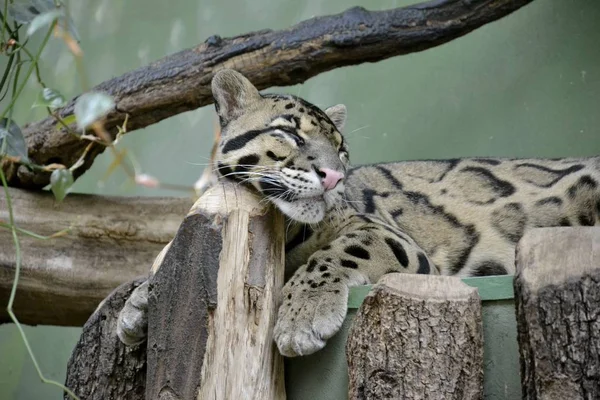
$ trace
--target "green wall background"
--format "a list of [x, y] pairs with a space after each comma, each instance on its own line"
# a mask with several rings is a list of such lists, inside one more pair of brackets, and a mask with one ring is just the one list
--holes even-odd
[[[345, 103], [350, 111], [347, 132], [353, 164], [384, 161], [469, 156], [546, 157], [600, 155], [600, 3], [596, 0], [538, 0], [511, 16], [437, 48], [377, 63], [339, 69], [320, 75], [299, 86], [274, 89], [300, 95], [320, 106]], [[313, 0], [283, 3], [265, 0], [246, 2], [227, 0], [183, 0], [168, 2], [157, 0], [81, 0], [70, 4], [80, 33], [87, 71], [95, 84], [177, 51], [197, 44], [213, 34], [227, 36], [267, 28], [284, 28], [313, 16], [340, 12], [358, 3], [348, 0]], [[198, 178], [208, 157], [213, 135], [214, 109], [210, 106], [183, 114], [126, 136], [120, 144], [133, 153], [145, 172], [166, 182], [190, 185]], [[60, 390], [40, 383], [14, 326], [4, 324], [0, 329], [0, 399], [60, 399]], [[63, 381], [67, 360], [80, 332], [80, 328], [28, 327], [26, 331], [46, 376]], [[101, 186], [97, 184], [112, 159], [105, 153], [74, 186], [76, 192], [128, 195], [185, 195], [181, 193], [138, 188], [128, 183], [119, 171]], [[80, 92], [72, 58], [60, 42], [54, 41], [44, 53], [42, 74], [48, 84], [70, 97]], [[32, 80], [15, 116], [19, 124], [44, 117], [40, 109], [30, 109], [38, 89]], [[361, 4], [370, 9], [384, 9], [408, 5], [417, 1], [375, 0]]]

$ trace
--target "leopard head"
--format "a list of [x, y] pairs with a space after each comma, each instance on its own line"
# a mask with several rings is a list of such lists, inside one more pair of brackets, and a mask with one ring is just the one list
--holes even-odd
[[292, 95], [261, 94], [247, 78], [233, 70], [225, 69], [216, 73], [212, 81], [212, 91], [221, 126], [221, 140], [215, 156], [216, 165], [219, 175], [252, 186], [286, 215], [293, 220], [305, 223], [315, 223], [321, 221], [330, 210], [341, 204], [344, 192], [344, 179], [348, 166], [348, 152], [341, 132], [346, 119], [346, 107], [342, 105], [333, 106], [323, 111], [311, 103]]

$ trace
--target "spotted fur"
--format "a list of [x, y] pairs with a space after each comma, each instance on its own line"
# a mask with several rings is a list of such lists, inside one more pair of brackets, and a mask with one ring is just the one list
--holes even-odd
[[[327, 339], [337, 332], [345, 317], [349, 287], [377, 281], [384, 274], [392, 272], [470, 276], [509, 274], [514, 273], [514, 253], [516, 244], [526, 230], [534, 227], [588, 225], [599, 225], [600, 203], [600, 157], [584, 159], [504, 159], [474, 158], [390, 163], [349, 168], [346, 144], [341, 134], [346, 116], [345, 106], [340, 105], [322, 110], [297, 97], [286, 95], [261, 95], [248, 80], [236, 72], [227, 70], [217, 73], [213, 81], [213, 93], [222, 127], [222, 138], [216, 156], [218, 172], [222, 176], [253, 187], [278, 207], [290, 221], [286, 246], [286, 282], [275, 330], [275, 339], [281, 353], [287, 356], [310, 354], [323, 347]], [[325, 190], [324, 172], [333, 170], [345, 175], [333, 189]], [[134, 328], [122, 330], [120, 337], [127, 342], [127, 332], [139, 332], [139, 324], [130, 325]]]

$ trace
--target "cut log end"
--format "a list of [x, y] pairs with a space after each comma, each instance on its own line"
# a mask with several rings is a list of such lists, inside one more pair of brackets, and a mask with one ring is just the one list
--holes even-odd
[[575, 228], [540, 228], [528, 232], [519, 243], [517, 253], [517, 271], [515, 277], [515, 296], [523, 394], [523, 399], [551, 399], [600, 398], [600, 228], [579, 227]]
[[476, 289], [469, 287], [458, 279], [449, 277], [400, 274], [390, 274], [385, 276], [375, 285], [359, 309], [350, 331], [346, 350], [349, 367], [349, 398], [353, 400], [391, 398], [480, 399], [483, 392], [483, 344], [480, 300]]

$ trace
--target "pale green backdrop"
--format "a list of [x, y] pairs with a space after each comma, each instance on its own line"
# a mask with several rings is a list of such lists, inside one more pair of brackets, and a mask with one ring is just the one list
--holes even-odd
[[[343, 101], [350, 111], [347, 129], [352, 161], [357, 164], [381, 161], [468, 156], [588, 156], [600, 153], [600, 4], [597, 0], [536, 0], [531, 5], [500, 21], [482, 28], [467, 36], [431, 50], [376, 63], [334, 70], [309, 80], [303, 85], [281, 89], [304, 97], [322, 107]], [[227, 36], [267, 28], [283, 28], [313, 16], [340, 12], [357, 4], [351, 0], [279, 2], [264, 0], [242, 1], [81, 0], [71, 2], [75, 21], [80, 33], [89, 75], [95, 84], [202, 41], [212, 34]], [[214, 115], [210, 106], [165, 121], [127, 136], [121, 144], [135, 154], [144, 171], [166, 182], [192, 185], [201, 172], [212, 142]], [[60, 399], [60, 390], [40, 384], [13, 325], [0, 326], [0, 399]], [[26, 329], [46, 375], [63, 381], [67, 359], [79, 333], [79, 328], [38, 327]], [[70, 97], [80, 92], [71, 56], [59, 42], [53, 42], [42, 57], [44, 76], [48, 84]], [[175, 192], [139, 189], [127, 184], [122, 174], [116, 173], [102, 188], [96, 184], [112, 159], [104, 154], [74, 187], [78, 192], [130, 195], [183, 195]], [[16, 115], [19, 124], [42, 117], [41, 111], [29, 109], [37, 90], [34, 80]], [[417, 1], [377, 0], [361, 4], [371, 9], [383, 9], [407, 5]]]

